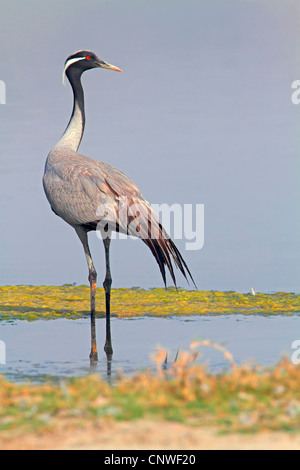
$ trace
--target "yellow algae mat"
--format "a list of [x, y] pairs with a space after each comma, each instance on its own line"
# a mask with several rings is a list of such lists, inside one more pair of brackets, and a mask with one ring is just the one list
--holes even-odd
[[[242, 314], [246, 315], [253, 314], [269, 315], [284, 314], [300, 314], [300, 295], [292, 293], [281, 292], [270, 294], [259, 293], [255, 295], [230, 292], [208, 291], [197, 291], [171, 288], [167, 290], [160, 288], [145, 290], [137, 288], [127, 289], [121, 288], [112, 290], [112, 316], [123, 318], [145, 316], [174, 316], [218, 314]], [[0, 320], [18, 319], [35, 320], [44, 318], [53, 319], [61, 317], [75, 319], [89, 314], [89, 286], [66, 286], [0, 286]], [[99, 316], [104, 315], [105, 309], [103, 288], [97, 288], [97, 312]]]

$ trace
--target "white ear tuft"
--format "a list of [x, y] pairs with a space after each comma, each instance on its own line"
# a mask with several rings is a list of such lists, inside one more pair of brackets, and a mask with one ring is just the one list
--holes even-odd
[[65, 84], [66, 78], [66, 71], [70, 65], [71, 65], [76, 62], [80, 60], [84, 60], [86, 58], [84, 57], [79, 57], [75, 58], [72, 58], [66, 61], [62, 76], [62, 80], [63, 84]]

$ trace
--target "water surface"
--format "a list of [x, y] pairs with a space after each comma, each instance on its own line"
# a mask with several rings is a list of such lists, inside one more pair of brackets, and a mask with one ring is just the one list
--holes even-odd
[[[114, 354], [111, 366], [111, 373], [114, 378], [119, 370], [131, 375], [140, 370], [154, 367], [151, 355], [160, 347], [167, 349], [169, 361], [174, 360], [178, 349], [187, 351], [191, 342], [196, 339], [215, 341], [227, 348], [232, 354], [237, 364], [251, 361], [268, 366], [276, 364], [284, 354], [291, 358], [292, 351], [291, 346], [294, 340], [299, 339], [300, 316], [285, 317], [235, 316], [205, 316], [163, 319], [159, 318], [147, 318], [127, 320], [112, 318], [112, 330]], [[91, 372], [89, 357], [90, 347], [90, 319], [74, 320], [59, 319], [59, 320], [41, 320], [33, 322], [19, 321], [0, 324], [0, 339], [6, 342], [6, 365], [0, 365], [0, 373], [15, 381], [21, 381], [28, 378], [38, 381], [50, 378], [76, 377], [85, 375]], [[206, 363], [212, 372], [227, 371], [229, 364], [220, 352], [204, 346], [196, 363]], [[93, 370], [105, 378], [107, 374], [107, 361], [103, 349], [104, 341], [105, 319], [97, 319], [97, 338], [99, 354], [99, 362]]]

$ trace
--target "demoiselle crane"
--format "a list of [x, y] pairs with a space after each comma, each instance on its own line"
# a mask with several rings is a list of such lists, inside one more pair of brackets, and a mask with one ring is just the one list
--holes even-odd
[[111, 233], [114, 231], [140, 238], [149, 247], [159, 266], [166, 287], [166, 265], [176, 287], [176, 281], [171, 259], [180, 270], [186, 279], [190, 277], [194, 284], [192, 276], [179, 251], [161, 224], [158, 218], [135, 184], [124, 173], [109, 165], [84, 156], [77, 152], [83, 135], [85, 123], [84, 95], [81, 79], [82, 73], [90, 69], [101, 68], [122, 72], [119, 68], [99, 59], [92, 51], [82, 50], [69, 56], [64, 63], [63, 78], [67, 77], [73, 90], [74, 100], [72, 114], [65, 132], [49, 154], [46, 161], [43, 182], [45, 193], [54, 213], [60, 217], [74, 228], [83, 246], [89, 272], [92, 339], [90, 359], [95, 363], [98, 359], [95, 324], [95, 300], [97, 275], [89, 248], [87, 233], [98, 229], [102, 235], [105, 250], [106, 272], [104, 284], [106, 303], [106, 340], [104, 349], [108, 358], [112, 357], [113, 352], [112, 347], [110, 321], [110, 306], [112, 278], [110, 268], [110, 251]]

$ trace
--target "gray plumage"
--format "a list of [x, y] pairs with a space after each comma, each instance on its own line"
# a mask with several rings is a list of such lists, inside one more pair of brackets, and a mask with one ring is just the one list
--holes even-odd
[[[95, 295], [96, 273], [89, 250], [87, 239], [87, 233], [92, 230], [96, 230], [102, 224], [108, 231], [113, 230], [140, 237], [151, 250], [159, 266], [165, 285], [166, 281], [165, 265], [169, 270], [175, 286], [176, 282], [171, 259], [186, 278], [188, 274], [193, 281], [191, 274], [184, 260], [173, 242], [165, 231], [156, 215], [135, 184], [123, 173], [110, 165], [89, 158], [77, 153], [82, 137], [85, 123], [84, 98], [81, 82], [81, 76], [84, 71], [98, 67], [121, 71], [120, 69], [103, 61], [90, 51], [80, 51], [68, 57], [65, 63], [64, 74], [68, 77], [74, 93], [74, 103], [72, 115], [68, 125], [62, 137], [51, 151], [47, 157], [43, 179], [45, 193], [53, 211], [75, 229], [83, 245], [89, 269], [89, 279], [91, 287], [91, 317], [95, 315]], [[108, 322], [110, 314], [110, 294], [111, 280], [109, 262], [109, 242], [104, 243], [106, 256], [106, 276], [104, 284], [106, 295], [106, 313]], [[137, 203], [139, 208], [138, 231], [119, 217], [120, 201], [126, 201], [129, 216], [127, 222], [134, 220], [136, 216], [130, 208]], [[98, 216], [100, 206], [110, 206], [115, 213], [110, 224], [110, 215], [106, 212], [105, 217]], [[110, 327], [105, 349], [112, 353], [110, 335]], [[153, 229], [156, 234], [155, 239], [151, 238], [150, 234]]]

